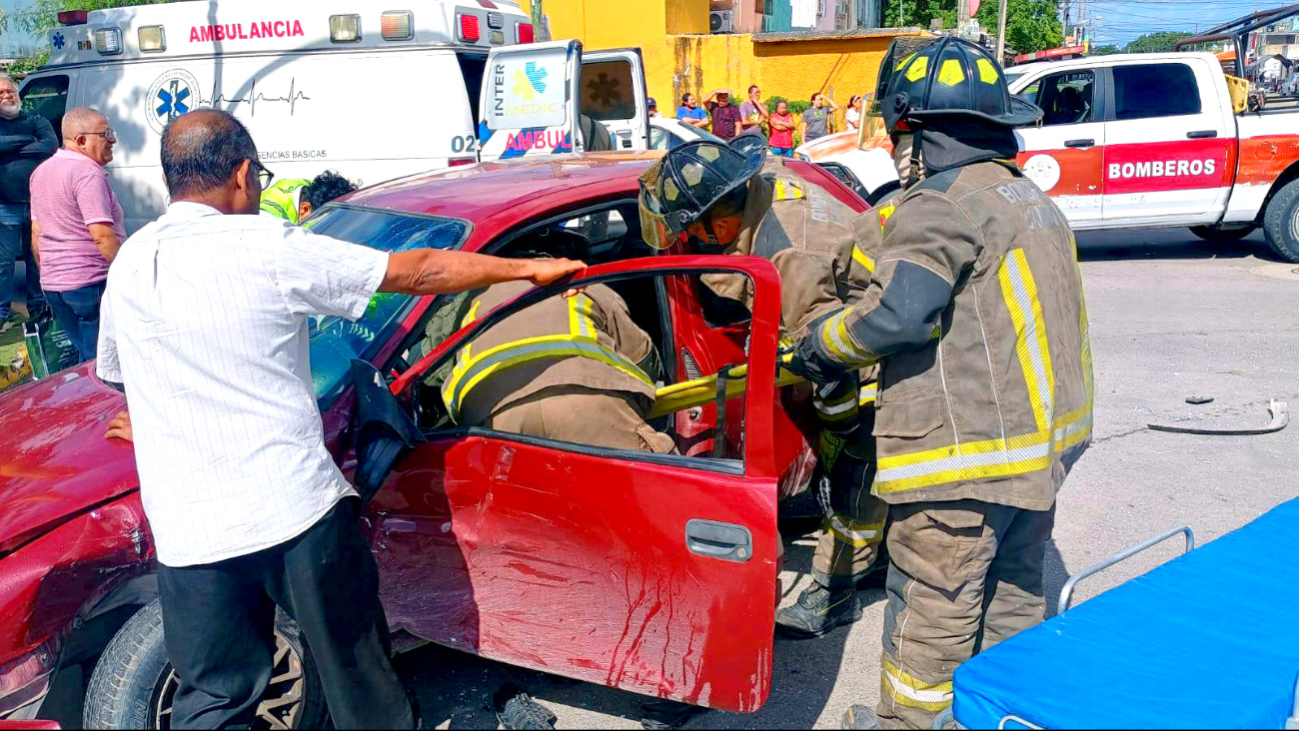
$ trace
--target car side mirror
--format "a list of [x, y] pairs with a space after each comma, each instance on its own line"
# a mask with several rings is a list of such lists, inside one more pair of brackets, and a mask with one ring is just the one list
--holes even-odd
[[399, 459], [423, 437], [421, 433], [391, 391], [381, 372], [369, 362], [357, 359], [352, 361], [351, 372], [356, 398], [354, 413], [354, 441], [357, 463], [354, 480], [363, 503], [367, 502], [379, 491]]

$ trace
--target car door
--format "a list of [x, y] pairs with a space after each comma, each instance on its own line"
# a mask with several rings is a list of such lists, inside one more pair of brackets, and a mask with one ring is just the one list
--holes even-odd
[[1104, 219], [1108, 222], [1121, 222], [1125, 225], [1190, 225], [1218, 222], [1225, 210], [1235, 172], [1235, 122], [1225, 105], [1209, 94], [1200, 93], [1220, 86], [1220, 70], [1210, 69], [1207, 64], [1170, 61], [1147, 63], [1124, 61], [1111, 67], [1113, 105], [1106, 127]]
[[569, 286], [720, 271], [744, 273], [755, 283], [755, 307], [750, 337], [748, 390], [728, 409], [744, 429], [743, 448], [732, 458], [715, 459], [619, 451], [527, 437], [474, 427], [433, 430], [405, 456], [367, 510], [383, 575], [383, 599], [391, 627], [500, 661], [645, 694], [731, 711], [757, 711], [769, 695], [781, 541], [777, 529], [773, 420], [779, 308], [779, 279], [771, 263], [751, 257], [660, 257], [593, 266], [580, 280], [524, 294], [475, 320], [394, 381], [395, 392], [418, 391], [424, 373], [434, 372], [495, 322]]
[[1103, 218], [1103, 164], [1106, 141], [1101, 71], [1096, 69], [1074, 69], [1045, 75], [1022, 86], [1017, 95], [1038, 105], [1045, 112], [1040, 124], [1015, 130], [1021, 147], [1017, 160], [1026, 175], [1054, 199], [1075, 229], [1099, 225]]
[[640, 49], [617, 49], [598, 51], [584, 51], [581, 59], [582, 67], [580, 113], [604, 125], [610, 132], [615, 150], [645, 151], [650, 148], [646, 83], [643, 70], [643, 62]]
[[580, 91], [579, 87], [582, 47], [580, 41], [568, 40], [493, 48], [489, 53], [481, 89], [477, 152], [480, 161], [517, 158], [522, 156], [573, 152], [578, 118], [576, 107]]

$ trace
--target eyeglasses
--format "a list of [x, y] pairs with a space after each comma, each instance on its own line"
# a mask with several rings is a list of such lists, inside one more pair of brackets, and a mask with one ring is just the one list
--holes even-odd
[[261, 164], [259, 161], [250, 159], [250, 162], [257, 170], [258, 179], [261, 187], [264, 190], [268, 189], [275, 177], [274, 173]]
[[115, 132], [111, 127], [107, 129], [99, 132], [83, 132], [78, 134], [77, 136], [86, 135], [102, 136], [106, 142], [115, 143], [117, 139]]
[[0, 97], [12, 97], [16, 98], [19, 96], [17, 91], [10, 89], [0, 89]]

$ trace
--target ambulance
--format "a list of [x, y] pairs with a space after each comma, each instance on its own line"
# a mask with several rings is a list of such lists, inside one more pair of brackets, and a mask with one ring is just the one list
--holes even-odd
[[[58, 132], [66, 109], [88, 105], [105, 113], [118, 138], [109, 172], [131, 233], [161, 215], [168, 201], [160, 165], [160, 137], [167, 122], [194, 109], [215, 108], [231, 112], [248, 127], [259, 149], [260, 162], [280, 178], [312, 178], [328, 168], [363, 186], [434, 169], [496, 159], [583, 151], [580, 116], [604, 125], [616, 150], [645, 150], [648, 146], [648, 112], [640, 50], [585, 52], [577, 41], [536, 43], [532, 21], [516, 4], [499, 0], [426, 0], [406, 6], [371, 0], [316, 0], [267, 3], [250, 0], [204, 0], [60, 14], [60, 25], [49, 33], [51, 59], [21, 87], [25, 108], [46, 117]], [[577, 116], [568, 100], [579, 100]]]

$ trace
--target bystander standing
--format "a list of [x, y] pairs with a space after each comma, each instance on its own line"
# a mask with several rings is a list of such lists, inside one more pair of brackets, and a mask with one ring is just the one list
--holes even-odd
[[105, 165], [112, 160], [116, 136], [106, 117], [96, 110], [82, 107], [68, 110], [62, 120], [63, 147], [34, 171], [30, 180], [33, 248], [40, 267], [40, 282], [56, 321], [67, 334], [82, 361], [96, 357], [101, 301], [109, 268], [125, 238], [122, 209], [110, 185]]
[[711, 93], [706, 99], [704, 105], [712, 117], [712, 130], [713, 134], [725, 140], [730, 140], [736, 137], [742, 130], [741, 120], [742, 116], [739, 108], [732, 105], [729, 90], [725, 89], [720, 89]]
[[755, 130], [761, 134], [763, 123], [767, 121], [769, 115], [767, 107], [761, 100], [761, 92], [758, 85], [751, 85], [748, 90], [748, 98], [740, 107], [742, 132], [750, 132]]
[[812, 106], [802, 113], [802, 143], [806, 143], [828, 135], [828, 121], [831, 114], [838, 111], [839, 107], [823, 93], [818, 92], [813, 94], [811, 101]]
[[578, 271], [583, 265], [567, 260], [510, 260], [464, 252], [420, 249], [392, 254], [327, 238], [258, 214], [262, 190], [272, 181], [246, 128], [227, 112], [198, 109], [170, 121], [161, 138], [161, 167], [172, 202], [163, 216], [128, 239], [111, 268], [103, 305], [97, 373], [102, 380], [124, 386], [128, 410], [113, 418], [107, 437], [133, 440], [140, 491], [159, 564], [157, 578], [168, 657], [179, 680], [170, 721], [172, 728], [247, 728], [272, 673], [276, 604], [296, 620], [311, 651], [335, 728], [414, 728], [416, 719], [388, 656], [387, 628], [378, 594], [378, 568], [358, 525], [359, 500], [326, 449], [309, 363], [307, 316], [316, 313], [358, 319], [377, 291], [420, 295], [458, 292], [522, 278], [542, 285]]
[[43, 306], [36, 263], [31, 250], [29, 201], [29, 179], [36, 167], [58, 149], [58, 139], [48, 121], [38, 115], [23, 112], [17, 86], [11, 77], [0, 73], [0, 332], [8, 330], [13, 324], [10, 320], [12, 302], [14, 298], [14, 277], [17, 259], [24, 258], [26, 273], [25, 279], [28, 310], [32, 315]]
[[652, 118], [662, 117], [658, 109], [656, 98], [650, 97], [647, 100], [648, 116]]
[[845, 118], [847, 130], [856, 131], [860, 129], [863, 101], [862, 95], [853, 95], [850, 100], [848, 107], [845, 113]]
[[769, 142], [774, 153], [779, 156], [787, 157], [791, 156], [794, 148], [793, 134], [797, 126], [795, 118], [788, 110], [788, 104], [785, 100], [781, 100], [776, 103], [774, 112], [769, 116], [768, 121], [770, 129]]
[[697, 95], [687, 93], [682, 96], [682, 105], [677, 111], [677, 118], [685, 124], [702, 129], [707, 127], [709, 123], [709, 117], [706, 111], [699, 105]]

